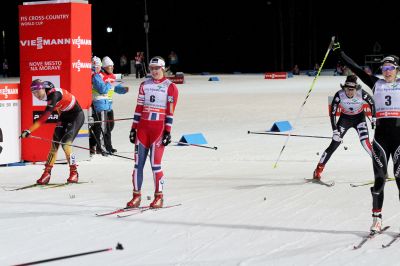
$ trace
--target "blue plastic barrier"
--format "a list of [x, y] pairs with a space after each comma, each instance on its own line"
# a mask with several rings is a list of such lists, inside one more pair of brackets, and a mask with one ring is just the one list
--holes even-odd
[[276, 121], [271, 128], [270, 131], [275, 132], [282, 132], [291, 130], [292, 128], [291, 123], [290, 125], [289, 121]]
[[[180, 142], [191, 144], [207, 144], [207, 142], [205, 138], [202, 133], [194, 133], [192, 134], [184, 134], [179, 141]], [[178, 145], [182, 145], [184, 144], [180, 144]]]

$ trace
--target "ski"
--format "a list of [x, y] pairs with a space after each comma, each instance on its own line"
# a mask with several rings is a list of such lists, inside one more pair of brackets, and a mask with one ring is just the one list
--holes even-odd
[[359, 187], [364, 186], [371, 185], [375, 182], [371, 181], [369, 182], [358, 184], [352, 184], [351, 182], [350, 186], [353, 187]]
[[389, 247], [395, 242], [400, 239], [400, 232], [399, 234], [395, 235], [392, 240], [388, 243], [386, 244], [382, 244], [382, 248], [386, 248]]
[[[23, 190], [36, 187], [42, 188], [46, 189], [51, 188], [65, 186], [73, 183], [71, 183], [65, 182], [67, 183], [55, 183], [41, 184], [37, 184], [37, 183], [24, 186], [15, 188], [9, 189], [3, 187], [4, 190], [7, 191], [14, 191]], [[89, 182], [80, 182], [76, 183], [73, 184], [80, 184], [87, 183]]]
[[[370, 185], [374, 184], [374, 181], [370, 181], [368, 182], [357, 184], [350, 184], [351, 187], [357, 187]], [[396, 179], [394, 178], [388, 178], [387, 177], [386, 182], [393, 181]]]
[[329, 187], [331, 187], [335, 185], [335, 182], [333, 181], [322, 181], [317, 179], [309, 178], [305, 178], [305, 181], [308, 183], [313, 183], [323, 185]]
[[56, 188], [61, 187], [77, 184], [81, 184], [90, 183], [86, 181], [82, 181], [84, 182], [71, 183], [67, 182], [66, 183], [54, 184], [48, 185], [43, 188], [45, 189]]
[[382, 234], [383, 232], [390, 228], [390, 226], [388, 226], [384, 227], [381, 231], [377, 232], [372, 232], [368, 235], [364, 237], [363, 238], [361, 242], [357, 245], [354, 245], [353, 248], [355, 250], [360, 248], [368, 241], [375, 238], [375, 236]]
[[13, 191], [22, 190], [38, 186], [38, 184], [30, 184], [32, 185], [28, 185], [21, 187], [10, 189], [4, 188], [4, 187], [2, 188], [6, 191]]
[[120, 213], [131, 211], [137, 211], [143, 209], [149, 208], [151, 206], [145, 206], [143, 207], [128, 207], [122, 208], [109, 212], [107, 212], [95, 214], [97, 217], [106, 216], [107, 216]]
[[158, 211], [164, 209], [175, 207], [182, 205], [183, 204], [177, 204], [173, 205], [170, 205], [164, 206], [160, 208], [151, 208], [148, 206], [144, 207], [136, 212], [132, 213], [127, 213], [117, 214], [118, 219], [119, 218], [123, 218], [142, 213], [150, 210], [154, 211]]

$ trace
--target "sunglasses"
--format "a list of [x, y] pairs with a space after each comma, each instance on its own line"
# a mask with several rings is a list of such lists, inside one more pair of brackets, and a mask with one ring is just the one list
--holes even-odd
[[392, 71], [396, 69], [396, 66], [381, 66], [382, 73], [384, 71]]

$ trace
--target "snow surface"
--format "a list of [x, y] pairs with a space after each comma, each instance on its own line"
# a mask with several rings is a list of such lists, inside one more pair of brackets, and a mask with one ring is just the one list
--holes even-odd
[[[273, 166], [287, 137], [247, 134], [247, 130], [262, 131], [270, 129], [274, 121], [289, 120], [293, 125], [313, 81], [313, 77], [299, 76], [285, 80], [264, 80], [261, 75], [219, 75], [220, 81], [211, 83], [206, 76], [185, 76], [186, 83], [178, 86], [180, 93], [173, 126], [173, 138], [176, 142], [184, 134], [203, 133], [210, 146], [217, 146], [218, 150], [193, 147], [167, 146], [162, 166], [166, 177], [165, 205], [182, 203], [179, 207], [148, 212], [124, 218], [114, 216], [96, 217], [96, 213], [110, 211], [123, 206], [131, 199], [133, 161], [112, 156], [104, 157], [97, 155], [91, 160], [79, 163], [80, 180], [90, 183], [50, 189], [36, 188], [18, 191], [6, 191], [0, 188], [0, 265], [9, 265], [114, 247], [120, 242], [125, 250], [116, 250], [52, 262], [51, 265], [399, 265], [400, 255], [398, 251], [400, 241], [389, 248], [382, 250], [381, 245], [390, 241], [399, 230], [400, 220], [398, 191], [394, 181], [387, 184], [383, 214], [384, 224], [392, 226], [386, 233], [377, 237], [359, 250], [352, 249], [368, 232], [371, 222], [371, 198], [368, 186], [353, 188], [348, 184], [373, 180], [372, 161], [359, 143], [355, 130], [350, 130], [326, 167], [323, 180], [335, 180], [336, 185], [330, 188], [315, 184], [304, 183], [304, 178], [310, 177], [322, 153], [330, 143], [329, 139], [290, 137], [276, 169]], [[345, 78], [320, 76], [297, 121], [293, 134], [332, 136], [328, 114], [328, 96], [335, 93]], [[43, 164], [20, 167], [0, 167], [0, 183], [3, 188], [18, 187], [33, 183], [42, 174]], [[132, 117], [140, 80], [129, 77], [124, 80], [131, 88], [127, 95], [114, 95], [115, 118]], [[128, 139], [131, 121], [118, 121], [112, 135], [114, 146], [122, 156], [133, 157], [133, 148]], [[153, 197], [153, 183], [149, 164], [146, 165], [142, 205], [148, 205], [147, 196]], [[53, 168], [52, 182], [65, 182], [68, 174], [67, 165], [59, 164]]]

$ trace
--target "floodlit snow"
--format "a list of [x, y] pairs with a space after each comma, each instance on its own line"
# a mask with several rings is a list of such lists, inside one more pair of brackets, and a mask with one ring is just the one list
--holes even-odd
[[[385, 190], [385, 202], [383, 212], [383, 223], [392, 227], [384, 234], [378, 236], [359, 250], [352, 250], [368, 232], [371, 224], [371, 198], [368, 186], [353, 188], [348, 184], [373, 180], [371, 160], [360, 144], [355, 130], [350, 130], [325, 168], [322, 179], [335, 181], [336, 185], [330, 188], [315, 184], [306, 184], [302, 179], [310, 177], [322, 153], [330, 143], [329, 139], [290, 137], [277, 168], [272, 168], [287, 137], [247, 134], [247, 130], [256, 131], [268, 131], [275, 121], [288, 120], [294, 126], [293, 134], [332, 136], [328, 113], [328, 96], [333, 95], [344, 81], [344, 77], [320, 76], [296, 123], [300, 108], [313, 81], [313, 77], [299, 76], [285, 80], [266, 80], [260, 75], [218, 75], [220, 82], [209, 82], [207, 76], [185, 76], [186, 83], [178, 86], [180, 95], [175, 115], [172, 136], [177, 142], [183, 134], [202, 133], [210, 146], [217, 146], [218, 150], [170, 145], [166, 149], [162, 167], [166, 176], [165, 205], [182, 203], [182, 206], [156, 211], [150, 211], [124, 218], [114, 216], [96, 217], [96, 213], [107, 212], [123, 206], [130, 200], [132, 190], [131, 177], [133, 161], [116, 157], [103, 157], [96, 155], [92, 160], [79, 163], [80, 180], [90, 183], [50, 189], [36, 188], [18, 191], [6, 191], [0, 188], [0, 265], [9, 265], [114, 247], [120, 242], [125, 250], [116, 250], [52, 262], [52, 265], [400, 265], [400, 241], [389, 248], [382, 250], [381, 245], [390, 241], [399, 230], [400, 219], [398, 190], [394, 182], [388, 183]], [[22, 167], [0, 167], [0, 183], [3, 188], [19, 187], [33, 183], [42, 173], [43, 165], [30, 165]], [[115, 118], [132, 117], [140, 81], [128, 76], [124, 81], [132, 88], [127, 95], [114, 95]], [[133, 157], [133, 147], [128, 138], [131, 121], [118, 121], [112, 134], [113, 143], [119, 155]], [[146, 164], [142, 205], [148, 205], [147, 195], [153, 197], [153, 183], [149, 164]], [[65, 182], [68, 174], [67, 165], [56, 164], [51, 182]]]

